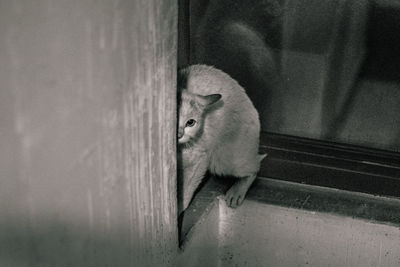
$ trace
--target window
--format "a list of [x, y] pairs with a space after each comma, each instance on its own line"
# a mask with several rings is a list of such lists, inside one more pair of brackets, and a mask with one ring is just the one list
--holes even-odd
[[345, 1], [331, 0], [259, 0], [250, 5], [246, 0], [193, 0], [181, 1], [180, 42], [180, 65], [201, 63], [213, 65], [227, 72], [243, 86], [259, 112], [262, 127], [261, 148], [269, 153], [269, 157], [263, 163], [260, 176], [383, 195], [400, 196], [400, 104], [400, 35], [396, 34], [400, 31], [400, 5], [398, 1], [382, 0], [349, 0]]

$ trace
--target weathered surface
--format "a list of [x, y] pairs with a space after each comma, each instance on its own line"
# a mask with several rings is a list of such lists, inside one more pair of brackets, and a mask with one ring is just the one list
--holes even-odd
[[217, 266], [350, 266], [354, 267], [379, 266], [384, 266], [388, 267], [399, 266], [400, 260], [400, 246], [398, 241], [400, 237], [400, 231], [397, 226], [379, 224], [349, 217], [344, 217], [331, 214], [294, 209], [248, 201], [243, 202], [243, 206], [236, 210], [230, 209], [221, 200], [219, 232], [220, 251], [219, 258], [222, 262]]
[[189, 235], [190, 237], [181, 256], [182, 260], [178, 266], [261, 266], [366, 266], [400, 266], [400, 246], [398, 241], [400, 237], [400, 231], [397, 225], [383, 224], [356, 218], [347, 217], [321, 212], [316, 212], [267, 204], [247, 199], [238, 209], [232, 209], [227, 206], [222, 197], [219, 201], [219, 206], [209, 205], [210, 210], [205, 211], [198, 222], [192, 229]]
[[175, 133], [176, 117], [176, 38], [177, 10], [176, 1], [148, 0], [118, 1], [72, 0], [0, 1], [0, 246], [0, 266], [167, 266], [173, 259], [177, 250]]

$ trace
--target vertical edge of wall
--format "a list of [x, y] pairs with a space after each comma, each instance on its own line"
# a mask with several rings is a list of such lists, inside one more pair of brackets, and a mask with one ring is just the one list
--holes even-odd
[[16, 0], [0, 2], [0, 266], [172, 266], [178, 251], [177, 200], [176, 195], [176, 83], [177, 55], [177, 0], [118, 0], [114, 1], [80, 0], [36, 1]]
[[135, 11], [139, 17], [139, 34], [137, 38], [138, 59], [134, 61], [136, 71], [133, 94], [133, 99], [127, 99], [127, 106], [133, 105], [134, 122], [139, 127], [133, 129], [136, 144], [140, 149], [136, 159], [137, 166], [140, 174], [139, 178], [132, 175], [131, 179], [140, 179], [139, 186], [135, 187], [134, 195], [140, 196], [135, 204], [140, 222], [138, 226], [140, 242], [143, 246], [141, 252], [145, 254], [143, 264], [149, 266], [166, 266], [173, 265], [178, 249], [177, 207], [176, 154], [176, 84], [178, 28], [178, 11], [177, 0], [141, 0], [139, 8]]

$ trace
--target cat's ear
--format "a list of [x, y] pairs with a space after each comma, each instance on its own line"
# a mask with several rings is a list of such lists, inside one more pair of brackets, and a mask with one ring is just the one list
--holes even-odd
[[210, 94], [212, 95], [202, 96], [198, 96], [198, 100], [201, 105], [205, 107], [212, 105], [217, 102], [222, 98], [221, 94]]

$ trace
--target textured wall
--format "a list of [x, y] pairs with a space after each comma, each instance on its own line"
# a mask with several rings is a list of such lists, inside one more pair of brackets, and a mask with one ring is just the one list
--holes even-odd
[[382, 224], [357, 218], [345, 217], [331, 213], [317, 212], [266, 204], [257, 201], [247, 200], [237, 210], [227, 207], [225, 201], [221, 198], [219, 207], [215, 206], [202, 217], [194, 228], [189, 240], [182, 255], [183, 260], [176, 266], [183, 267], [210, 266], [230, 267], [235, 266], [249, 266], [253, 267], [276, 266], [298, 266], [304, 267], [325, 266], [369, 267], [382, 266], [389, 267], [400, 266], [400, 245], [398, 241], [400, 237], [400, 228], [396, 225]]
[[175, 144], [176, 106], [175, 88], [176, 76], [176, 37], [177, 11], [176, 0], [121, 0], [117, 1], [75, 0], [0, 0], [0, 266], [166, 266], [173, 258], [177, 249]]
[[400, 230], [398, 226], [381, 224], [370, 221], [333, 214], [295, 209], [265, 204], [253, 201], [245, 201], [239, 209], [234, 210], [226, 207], [225, 202], [221, 200], [219, 232], [220, 236], [220, 249], [219, 253], [221, 262], [217, 266], [225, 267], [236, 266], [251, 266], [255, 267], [270, 266], [295, 266], [304, 267], [313, 266], [324, 267], [335, 266], [358, 267], [371, 267], [380, 266], [389, 267], [400, 266]]

